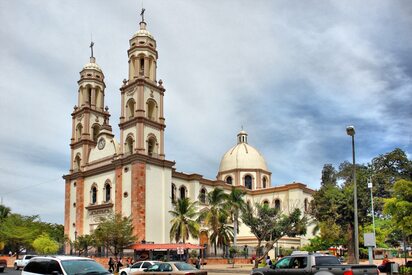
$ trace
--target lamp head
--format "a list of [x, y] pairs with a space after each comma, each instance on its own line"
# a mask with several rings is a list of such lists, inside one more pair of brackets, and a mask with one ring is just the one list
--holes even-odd
[[348, 135], [353, 137], [355, 134], [355, 130], [354, 126], [347, 126], [346, 129], [347, 135]]

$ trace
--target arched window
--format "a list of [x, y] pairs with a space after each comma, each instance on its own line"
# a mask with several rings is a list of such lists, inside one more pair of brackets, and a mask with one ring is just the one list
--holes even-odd
[[281, 203], [279, 199], [276, 199], [275, 202], [275, 208], [279, 210], [281, 209]]
[[134, 141], [132, 136], [128, 136], [130, 137], [127, 137], [125, 145], [125, 154], [128, 155], [133, 153]]
[[133, 118], [134, 117], [135, 109], [135, 103], [134, 99], [130, 99], [127, 101], [126, 108], [126, 118], [129, 119]]
[[156, 138], [153, 136], [151, 136], [147, 141], [148, 155], [151, 156], [155, 156], [157, 153], [157, 145]]
[[263, 177], [262, 184], [263, 188], [266, 188], [267, 186], [267, 181], [266, 177]]
[[268, 200], [265, 200], [264, 199], [263, 204], [265, 207], [269, 207], [269, 201]]
[[250, 175], [246, 175], [244, 179], [244, 184], [246, 188], [251, 190], [252, 188], [252, 177]]
[[97, 142], [97, 137], [100, 131], [100, 126], [99, 124], [95, 124], [94, 126], [93, 124], [92, 130], [93, 134], [92, 132], [93, 141]]
[[140, 68], [139, 73], [140, 75], [144, 75], [144, 58], [140, 58]]
[[174, 204], [176, 201], [176, 188], [175, 184], [172, 183], [171, 194], [171, 199]]
[[147, 115], [148, 119], [156, 121], [157, 119], [157, 105], [155, 101], [150, 99], [150, 100], [147, 101]]
[[74, 161], [74, 171], [79, 171], [81, 167], [81, 161], [80, 154], [77, 154]]
[[111, 187], [109, 183], [106, 183], [105, 186], [105, 202], [109, 202], [111, 199]]
[[231, 176], [228, 176], [226, 179], [226, 183], [228, 184], [232, 184], [233, 181]]
[[308, 200], [306, 197], [304, 200], [304, 211], [307, 212], [308, 210]]
[[88, 101], [87, 103], [90, 107], [92, 100], [91, 101], [92, 98], [91, 89], [89, 86], [87, 89], [87, 94], [88, 98], [87, 96]]
[[185, 186], [181, 186], [179, 189], [180, 197], [180, 199], [182, 199], [186, 198], [186, 190]]
[[206, 203], [206, 190], [203, 188], [202, 188], [199, 195], [199, 199], [201, 203]]
[[76, 141], [80, 141], [82, 133], [82, 129], [83, 127], [81, 123], [79, 123], [76, 128]]
[[91, 204], [95, 204], [97, 201], [97, 187], [95, 186], [93, 186], [91, 192]]

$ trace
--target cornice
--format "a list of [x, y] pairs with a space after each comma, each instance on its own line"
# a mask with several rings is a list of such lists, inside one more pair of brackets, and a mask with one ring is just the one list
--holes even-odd
[[148, 50], [155, 54], [156, 58], [157, 61], [158, 57], [158, 51], [152, 47], [145, 45], [137, 45], [130, 47], [127, 51], [127, 52], [130, 59], [130, 53], [133, 51], [141, 49], [144, 50]]
[[122, 129], [129, 127], [132, 127], [136, 125], [136, 123], [143, 123], [150, 126], [154, 127], [155, 129], [164, 130], [166, 127], [166, 125], [149, 119], [145, 117], [141, 116], [137, 117], [135, 117], [125, 122], [121, 123], [119, 123], [119, 128]]
[[[112, 156], [113, 160], [108, 164], [107, 164], [87, 170], [87, 165], [85, 170], [76, 172], [71, 174], [64, 175], [63, 178], [67, 180], [74, 180], [78, 178], [84, 178], [103, 173], [113, 171], [115, 171], [116, 167], [123, 166], [130, 164], [134, 162], [140, 162], [154, 165], [166, 168], [172, 169], [175, 164], [175, 161], [163, 160], [154, 158], [144, 155], [136, 153], [136, 154], [129, 155], [125, 157], [117, 157], [116, 155]], [[104, 160], [107, 161], [107, 158]]]
[[95, 141], [87, 139], [83, 139], [74, 143], [71, 143], [70, 146], [71, 149], [75, 149], [79, 148], [83, 145], [87, 145], [96, 146], [97, 143]]
[[110, 202], [109, 203], [97, 204], [89, 205], [85, 207], [86, 209], [91, 211], [92, 210], [97, 210], [109, 208], [112, 208], [114, 204]]
[[111, 116], [109, 112], [104, 111], [100, 111], [90, 108], [92, 107], [86, 106], [79, 106], [76, 110], [71, 113], [72, 117], [76, 116], [80, 114], [88, 113], [102, 115], [107, 117], [108, 119]]
[[127, 89], [131, 87], [132, 86], [144, 86], [144, 84], [145, 84], [152, 87], [152, 88], [157, 89], [157, 91], [163, 95], [164, 95], [165, 89], [163, 86], [159, 86], [155, 84], [157, 83], [152, 81], [144, 77], [138, 77], [136, 78], [128, 81], [130, 82], [126, 84], [121, 87], [120, 88], [121, 93], [125, 93]]
[[104, 78], [102, 79], [97, 79], [93, 77], [84, 77], [77, 81], [78, 85], [81, 85], [82, 82], [90, 82], [88, 83], [93, 82], [95, 84], [101, 85], [105, 88], [106, 88], [105, 81], [104, 83]]

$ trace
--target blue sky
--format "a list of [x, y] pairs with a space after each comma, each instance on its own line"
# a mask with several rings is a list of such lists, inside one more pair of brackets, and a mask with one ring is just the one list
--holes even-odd
[[[329, 163], [336, 165], [351, 158], [351, 142], [345, 131], [346, 125], [356, 125], [357, 162], [364, 163], [397, 147], [406, 151], [410, 159], [412, 152], [412, 1], [223, 1], [155, 0], [144, 2], [148, 29], [157, 40], [159, 53], [158, 78], [163, 80], [165, 88], [166, 158], [177, 162], [177, 171], [201, 174], [213, 180], [216, 176], [221, 157], [236, 141], [236, 136], [242, 125], [249, 134], [249, 143], [263, 154], [272, 173], [272, 185], [280, 185], [296, 181], [317, 189], [323, 165]], [[117, 137], [120, 112], [120, 85], [127, 76], [127, 59], [128, 39], [137, 31], [141, 1], [101, 1], [4, 0], [0, 2], [0, 116], [2, 128], [0, 135], [0, 194], [4, 203], [16, 212], [28, 215], [39, 214], [42, 220], [63, 223], [64, 182], [61, 176], [68, 172], [70, 155], [71, 113], [77, 101], [77, 82], [82, 66], [88, 62], [91, 33], [95, 43], [94, 54], [105, 75], [106, 87], [105, 104], [109, 106], [112, 116], [110, 120]]]

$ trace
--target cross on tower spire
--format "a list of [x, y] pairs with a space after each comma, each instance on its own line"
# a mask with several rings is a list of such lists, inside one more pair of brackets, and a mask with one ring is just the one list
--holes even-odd
[[144, 14], [145, 10], [146, 9], [142, 8], [140, 15], [142, 19], [141, 18], [141, 22], [144, 22]]
[[94, 43], [92, 40], [89, 47], [91, 48], [91, 57], [93, 58], [94, 57], [93, 54], [93, 49]]

